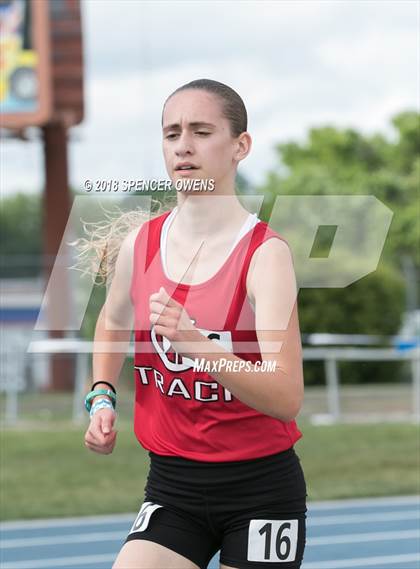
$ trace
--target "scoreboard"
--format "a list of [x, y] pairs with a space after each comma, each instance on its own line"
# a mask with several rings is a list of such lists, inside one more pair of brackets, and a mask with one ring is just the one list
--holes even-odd
[[52, 122], [61, 122], [67, 127], [80, 123], [83, 118], [83, 64], [81, 18], [79, 0], [0, 0], [0, 125], [5, 128], [20, 129], [31, 126], [42, 126]]

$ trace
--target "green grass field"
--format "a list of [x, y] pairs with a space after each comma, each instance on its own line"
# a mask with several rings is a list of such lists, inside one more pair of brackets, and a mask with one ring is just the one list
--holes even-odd
[[[85, 426], [78, 428], [58, 422], [47, 429], [2, 429], [1, 434], [0, 507], [2, 520], [136, 512], [141, 504], [150, 460], [135, 438], [131, 422], [118, 419], [116, 425], [118, 432], [116, 447], [111, 455], [97, 455], [84, 446]], [[420, 494], [420, 435], [418, 426], [411, 424], [386, 424], [313, 426], [302, 420], [297, 422], [304, 436], [295, 446], [305, 473], [309, 500], [412, 494]]]

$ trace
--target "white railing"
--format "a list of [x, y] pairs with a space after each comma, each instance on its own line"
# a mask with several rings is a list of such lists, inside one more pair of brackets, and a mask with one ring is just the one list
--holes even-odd
[[[420, 348], [416, 347], [405, 351], [400, 351], [394, 348], [363, 348], [353, 347], [303, 347], [303, 360], [324, 360], [325, 366], [328, 412], [327, 416], [332, 423], [340, 421], [342, 414], [340, 403], [340, 381], [337, 363], [341, 361], [388, 361], [405, 360], [410, 362], [412, 379], [412, 408], [411, 413], [407, 414], [407, 419], [420, 423]], [[77, 339], [49, 339], [32, 342], [29, 346], [28, 354], [35, 353], [72, 353], [76, 354], [76, 364], [75, 385], [73, 401], [73, 419], [74, 423], [80, 423], [86, 413], [84, 407], [85, 387], [88, 376], [92, 352], [93, 342]], [[18, 420], [17, 396], [18, 392], [22, 390], [21, 384], [16, 380], [15, 382], [7, 382], [2, 386], [2, 390], [6, 391], [6, 423], [12, 424]], [[134, 345], [131, 344], [126, 356], [132, 357], [134, 353]]]
[[351, 347], [333, 348], [303, 348], [303, 360], [321, 360], [325, 361], [325, 367], [327, 391], [328, 409], [331, 420], [335, 422], [339, 421], [341, 416], [340, 398], [339, 393], [340, 384], [337, 361], [385, 361], [408, 360], [411, 364], [412, 386], [412, 417], [414, 421], [420, 422], [420, 348], [416, 347], [405, 351], [400, 351], [393, 348], [361, 348]]

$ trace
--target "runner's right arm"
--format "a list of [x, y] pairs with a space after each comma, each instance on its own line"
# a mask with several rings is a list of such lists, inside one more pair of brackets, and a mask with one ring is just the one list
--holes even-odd
[[[99, 314], [95, 330], [92, 368], [93, 366], [93, 379], [92, 384], [102, 379], [109, 382], [115, 386], [121, 371], [129, 345], [133, 323], [133, 308], [130, 297], [130, 290], [132, 274], [134, 242], [138, 232], [138, 227], [127, 235], [122, 244], [119, 252], [111, 285], [105, 302]], [[110, 388], [105, 384], [99, 385], [95, 388]], [[109, 345], [109, 351], [106, 350]]]
[[[106, 300], [100, 312], [95, 329], [93, 356], [93, 382], [87, 386], [87, 391], [91, 391], [91, 386], [94, 382], [102, 380], [110, 382], [115, 387], [125, 360], [130, 341], [134, 318], [133, 307], [130, 296], [134, 248], [134, 242], [139, 230], [138, 228], [128, 234], [121, 246], [116, 263], [114, 274]], [[116, 440], [117, 431], [113, 430], [116, 414], [111, 408], [104, 408], [96, 411], [93, 415], [85, 435], [85, 444], [90, 450], [103, 454], [110, 454], [113, 450]], [[110, 389], [107, 384], [98, 384], [94, 389]], [[97, 400], [108, 396], [101, 395], [94, 398], [92, 405]]]

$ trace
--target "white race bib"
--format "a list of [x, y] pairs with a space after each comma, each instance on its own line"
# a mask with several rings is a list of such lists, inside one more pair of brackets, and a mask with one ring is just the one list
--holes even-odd
[[248, 546], [247, 561], [270, 562], [290, 562], [295, 560], [297, 547], [298, 533], [298, 519], [274, 520], [265, 520], [259, 519], [250, 521], [248, 536]]

